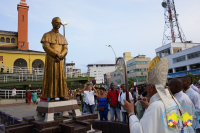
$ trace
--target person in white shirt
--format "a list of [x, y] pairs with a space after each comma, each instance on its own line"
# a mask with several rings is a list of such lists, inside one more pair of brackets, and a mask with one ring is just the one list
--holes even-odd
[[86, 97], [86, 102], [85, 100], [87, 112], [93, 114], [95, 113], [95, 108], [94, 97], [95, 93], [97, 93], [96, 89], [93, 87], [93, 84], [90, 84], [90, 86], [88, 86], [88, 91], [85, 91], [86, 87], [87, 89], [87, 84], [85, 84], [84, 89], [83, 88], [82, 92]]
[[191, 88], [198, 93], [199, 93], [199, 91], [197, 87], [192, 84], [191, 83], [190, 88]]
[[[188, 96], [184, 93], [183, 94], [182, 88], [183, 90], [183, 84], [181, 80], [177, 78], [174, 78], [170, 80], [168, 85], [172, 93], [177, 100], [180, 104], [180, 105], [184, 107], [182, 107], [183, 113], [188, 112], [188, 113], [191, 117], [192, 114], [193, 117], [192, 126], [187, 127], [187, 125], [184, 130], [189, 130], [188, 133], [195, 133], [195, 132], [192, 128], [196, 125], [198, 118], [195, 113], [192, 109], [196, 110], [195, 109], [195, 108], [192, 102]], [[188, 107], [190, 108], [187, 108]]]
[[1, 74], [3, 71], [3, 61], [1, 64]]
[[[119, 104], [121, 105], [121, 110], [122, 114], [123, 122], [126, 122], [127, 113], [125, 109], [124, 111], [123, 105], [124, 107], [124, 100], [126, 100], [126, 89], [125, 84], [122, 84], [121, 86], [122, 92], [120, 92], [120, 95], [118, 97]], [[130, 92], [128, 92], [129, 94], [129, 100], [133, 100], [132, 96]]]
[[[192, 84], [192, 79], [189, 77], [186, 76], [182, 78], [181, 79], [183, 83], [183, 88], [185, 92], [188, 96], [194, 105], [195, 106], [195, 110], [198, 114], [199, 116], [200, 114], [200, 95], [195, 91], [191, 88], [190, 89], [191, 82]], [[196, 133], [200, 133], [200, 124], [198, 124], [195, 129], [196, 131]]]
[[15, 97], [16, 95], [16, 88], [14, 87], [12, 91], [12, 95], [10, 96]]

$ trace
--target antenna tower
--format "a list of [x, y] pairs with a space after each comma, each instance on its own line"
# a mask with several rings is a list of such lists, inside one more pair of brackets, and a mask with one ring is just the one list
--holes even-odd
[[176, 12], [174, 0], [163, 0], [162, 5], [162, 6], [164, 9], [165, 10], [164, 13], [165, 22], [164, 31], [162, 44], [165, 45], [172, 42], [174, 43], [175, 42], [183, 42], [181, 43], [187, 42], [186, 39], [186, 38], [178, 21], [178, 14]]

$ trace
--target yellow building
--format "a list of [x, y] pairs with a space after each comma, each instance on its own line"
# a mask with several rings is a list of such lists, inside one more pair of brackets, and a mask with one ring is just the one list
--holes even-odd
[[0, 47], [7, 47], [11, 48], [19, 46], [17, 44], [18, 40], [17, 42], [18, 37], [17, 39], [18, 35], [17, 32], [5, 31], [0, 30]]
[[29, 50], [28, 33], [28, 12], [29, 6], [27, 6], [26, 0], [22, 0], [17, 6], [18, 12], [18, 32], [0, 30], [0, 65], [3, 61], [4, 71], [2, 72], [11, 73], [16, 73], [21, 72], [19, 73], [26, 71], [26, 73], [31, 73], [36, 70], [40, 70], [44, 68], [45, 58], [46, 53], [44, 52]]
[[20, 50], [6, 49], [2, 49], [1, 47], [0, 52], [0, 63], [3, 62], [4, 68], [4, 72], [7, 72], [9, 68], [9, 73], [11, 73], [15, 72], [14, 68], [20, 68], [30, 70], [30, 74], [31, 73], [33, 72], [29, 69], [33, 69], [33, 67], [36, 71], [37, 68], [44, 68], [45, 58], [46, 53], [45, 52], [41, 52], [29, 50]]

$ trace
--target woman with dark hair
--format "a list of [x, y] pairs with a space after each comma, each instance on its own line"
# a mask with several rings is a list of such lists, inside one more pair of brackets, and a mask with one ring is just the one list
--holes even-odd
[[37, 93], [34, 91], [33, 90], [32, 96], [32, 100], [34, 104], [36, 103], [37, 99]]
[[102, 87], [100, 89], [100, 95], [97, 97], [98, 107], [100, 118], [100, 120], [104, 120], [103, 119], [107, 121], [108, 119], [108, 105], [107, 98], [105, 93], [106, 89]]

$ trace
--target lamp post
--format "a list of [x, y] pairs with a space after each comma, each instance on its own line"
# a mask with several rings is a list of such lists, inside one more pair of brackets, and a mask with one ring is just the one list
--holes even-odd
[[115, 57], [116, 60], [117, 58], [117, 57], [112, 46], [110, 45], [106, 45], [107, 47], [111, 47], [114, 53]]
[[[69, 24], [68, 22], [64, 21], [64, 23], [62, 23], [63, 29], [63, 34], [65, 38], [65, 26]], [[65, 77], [66, 75], [66, 56], [64, 59], [64, 65]]]

